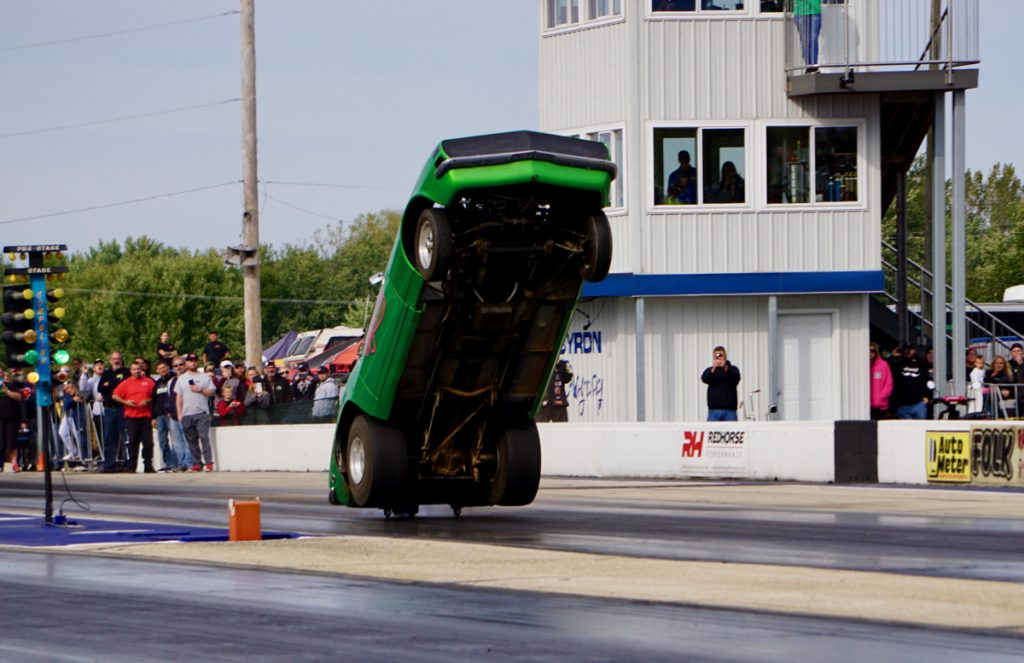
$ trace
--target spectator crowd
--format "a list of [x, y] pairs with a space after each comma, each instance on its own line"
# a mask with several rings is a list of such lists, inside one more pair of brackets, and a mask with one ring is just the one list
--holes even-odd
[[872, 419], [930, 419], [938, 416], [961, 416], [956, 406], [963, 406], [965, 416], [976, 418], [1014, 419], [1024, 408], [1024, 345], [1014, 342], [1010, 348], [1009, 358], [996, 352], [988, 364], [974, 347], [965, 351], [965, 364], [960, 368], [968, 383], [967, 393], [944, 399], [948, 405], [944, 411], [935, 409], [934, 350], [926, 347], [922, 357], [915, 345], [908, 343], [899, 344], [886, 358], [877, 343], [870, 343], [870, 394]]
[[[231, 360], [231, 350], [213, 330], [201, 354], [178, 352], [166, 331], [160, 334], [153, 364], [144, 356], [136, 356], [126, 365], [122, 352], [112, 351], [106, 359], [96, 359], [90, 366], [76, 359], [53, 375], [53, 392], [51, 462], [106, 472], [157, 472], [154, 450], [158, 443], [163, 471], [207, 472], [215, 470], [210, 445], [210, 426], [331, 422], [336, 417], [340, 388], [327, 365], [311, 371], [306, 363], [300, 363], [291, 378], [272, 360], [260, 368]], [[0, 471], [7, 467], [14, 471], [35, 469], [35, 388], [18, 367], [0, 371]]]

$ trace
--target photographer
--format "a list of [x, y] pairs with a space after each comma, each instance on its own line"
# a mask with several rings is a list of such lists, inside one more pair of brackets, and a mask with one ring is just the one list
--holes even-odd
[[728, 361], [726, 351], [723, 346], [716, 346], [713, 351], [713, 361], [711, 366], [705, 369], [701, 378], [704, 383], [708, 385], [707, 393], [708, 421], [737, 421], [737, 412], [738, 406], [737, 387], [741, 379], [740, 370]]

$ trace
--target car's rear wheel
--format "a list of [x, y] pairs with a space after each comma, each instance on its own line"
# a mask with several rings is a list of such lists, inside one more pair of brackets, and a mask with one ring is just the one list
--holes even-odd
[[408, 468], [405, 439], [403, 432], [371, 417], [360, 415], [354, 419], [349, 432], [345, 455], [345, 471], [352, 499], [360, 507], [381, 507], [389, 505], [395, 499], [406, 480]]
[[581, 268], [581, 275], [586, 281], [593, 282], [603, 280], [609, 272], [612, 256], [612, 236], [610, 224], [604, 212], [598, 211], [589, 216], [585, 221], [586, 241], [584, 248], [584, 262]]
[[505, 431], [498, 443], [497, 447], [495, 472], [491, 480], [489, 493], [490, 503], [505, 506], [521, 506], [531, 503], [535, 498], [539, 484], [541, 469], [541, 455], [539, 435], [535, 421], [531, 421], [526, 425]]
[[448, 271], [453, 249], [450, 223], [446, 213], [442, 210], [437, 208], [428, 208], [421, 213], [417, 223], [414, 244], [414, 254], [415, 266], [426, 281], [431, 281], [439, 279]]

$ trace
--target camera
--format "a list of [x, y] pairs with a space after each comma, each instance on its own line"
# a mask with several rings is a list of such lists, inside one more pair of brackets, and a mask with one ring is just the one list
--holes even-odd
[[188, 383], [190, 385], [194, 386], [195, 384], [195, 383], [194, 379], [190, 379]]

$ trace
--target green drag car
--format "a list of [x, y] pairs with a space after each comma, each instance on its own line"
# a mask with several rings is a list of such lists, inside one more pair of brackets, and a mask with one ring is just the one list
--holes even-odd
[[613, 238], [603, 210], [616, 169], [602, 143], [527, 131], [443, 140], [429, 157], [406, 208], [358, 360], [341, 399], [331, 461], [329, 498], [332, 503], [383, 509], [385, 514], [415, 515], [422, 504], [449, 504], [458, 516], [466, 506], [530, 504], [536, 495], [541, 471], [540, 442], [534, 418], [560, 350], [584, 280], [600, 281], [609, 273]]

